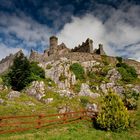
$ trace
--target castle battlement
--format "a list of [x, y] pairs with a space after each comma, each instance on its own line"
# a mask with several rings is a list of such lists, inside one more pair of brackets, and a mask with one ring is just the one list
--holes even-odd
[[78, 45], [78, 48], [77, 46], [73, 49], [70, 51], [75, 52], [82, 52], [89, 53], [93, 53], [93, 41], [92, 40], [88, 38], [85, 42], [82, 43], [82, 45]]

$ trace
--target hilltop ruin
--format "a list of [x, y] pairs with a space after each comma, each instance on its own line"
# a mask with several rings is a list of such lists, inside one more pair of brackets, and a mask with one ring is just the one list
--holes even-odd
[[[94, 49], [93, 45], [94, 41], [88, 38], [85, 42], [77, 46], [72, 49], [69, 49], [64, 43], [58, 44], [58, 38], [55, 36], [51, 36], [49, 42], [49, 48], [48, 48], [41, 54], [33, 50], [32, 49], [29, 58], [30, 61], [35, 61], [41, 63], [42, 63], [54, 60], [54, 61], [59, 59], [62, 57], [64, 57], [73, 61], [77, 61], [81, 62], [95, 60], [99, 61], [103, 61], [103, 56], [105, 56], [111, 64], [116, 64], [117, 62], [116, 57], [107, 56], [105, 52], [102, 44], [99, 44], [99, 45], [98, 49]], [[13, 63], [13, 61], [16, 55], [20, 54], [23, 51], [20, 51], [15, 54], [11, 54], [5, 58], [0, 61], [0, 74], [8, 70], [9, 68]], [[140, 76], [140, 63], [134, 60], [127, 59], [123, 59], [124, 62], [132, 66], [134, 66], [137, 71], [137, 72]]]
[[41, 61], [46, 60], [50, 58], [55, 59], [56, 57], [67, 56], [72, 55], [72, 53], [77, 52], [78, 52], [80, 56], [80, 53], [84, 53], [100, 55], [105, 55], [105, 52], [103, 48], [103, 45], [99, 44], [99, 48], [94, 50], [93, 47], [93, 41], [90, 39], [89, 38], [84, 42], [80, 45], [79, 45], [72, 49], [70, 49], [63, 43], [62, 42], [59, 46], [58, 43], [58, 38], [55, 36], [51, 36], [50, 39], [50, 43], [49, 48], [45, 50], [43, 54], [39, 54], [39, 53], [32, 50], [30, 56], [30, 60], [37, 61]]

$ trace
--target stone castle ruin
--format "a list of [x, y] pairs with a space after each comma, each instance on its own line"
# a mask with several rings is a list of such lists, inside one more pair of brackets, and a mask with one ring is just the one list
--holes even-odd
[[93, 47], [93, 41], [90, 39], [89, 38], [84, 42], [80, 45], [79, 45], [72, 49], [70, 49], [63, 43], [62, 42], [59, 46], [58, 43], [58, 38], [55, 36], [51, 36], [50, 39], [50, 47], [46, 50], [45, 50], [43, 54], [39, 54], [39, 53], [32, 50], [31, 52], [30, 59], [30, 60], [37, 61], [45, 61], [50, 59], [54, 59], [63, 56], [61, 57], [66, 56], [64, 57], [72, 56], [75, 51], [75, 53], [77, 52], [80, 59], [79, 53], [84, 53], [100, 55], [105, 55], [105, 51], [103, 49], [103, 45], [99, 44], [99, 48], [94, 50]]
[[[30, 61], [34, 61], [39, 62], [41, 63], [50, 61], [55, 60], [53, 61], [60, 59], [61, 57], [65, 57], [73, 61], [81, 61], [79, 62], [90, 61], [95, 60], [102, 61], [103, 56], [107, 55], [106, 54], [105, 52], [102, 44], [99, 44], [99, 48], [98, 49], [94, 49], [93, 46], [93, 41], [90, 39], [89, 38], [84, 42], [80, 45], [79, 45], [72, 49], [69, 49], [64, 43], [58, 44], [58, 38], [55, 36], [51, 36], [50, 39], [50, 47], [47, 49], [41, 54], [33, 50], [32, 49], [29, 58]], [[15, 56], [21, 53], [21, 51], [20, 51], [15, 54], [11, 54], [5, 58], [0, 61], [0, 74], [4, 72], [13, 64], [13, 59], [14, 61]], [[126, 58], [125, 62], [135, 67], [139, 75], [140, 75], [140, 63], [136, 61], [127, 59]], [[111, 63], [116, 63], [117, 61], [115, 57], [107, 56], [106, 56], [110, 62]]]
[[76, 47], [70, 51], [73, 52], [80, 52], [93, 53], [93, 41], [92, 40], [88, 38], [85, 42], [82, 43], [82, 45], [78, 45], [78, 47]]

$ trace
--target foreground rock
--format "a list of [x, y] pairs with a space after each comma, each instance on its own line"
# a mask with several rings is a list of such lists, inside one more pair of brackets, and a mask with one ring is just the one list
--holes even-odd
[[58, 108], [58, 113], [59, 113], [62, 114], [60, 113], [72, 112], [72, 111], [69, 106], [61, 106], [59, 107]]
[[89, 85], [85, 84], [87, 83], [82, 83], [81, 88], [81, 89], [78, 95], [81, 96], [88, 96], [94, 98], [96, 98], [100, 96], [100, 94], [96, 93], [94, 93], [90, 90]]
[[106, 76], [112, 83], [116, 83], [116, 81], [121, 79], [121, 76], [119, 72], [114, 68], [114, 69], [109, 70], [107, 76]]
[[43, 99], [41, 98], [45, 96], [45, 85], [43, 81], [33, 81], [30, 87], [28, 87], [30, 88], [26, 90], [27, 94], [34, 97], [38, 100], [39, 100]]
[[54, 99], [52, 98], [48, 98], [46, 99], [42, 99], [42, 100], [45, 104], [49, 104], [49, 103], [53, 102]]
[[55, 92], [60, 93], [58, 94], [62, 97], [66, 97], [70, 98], [70, 99], [74, 97], [76, 95], [74, 93], [68, 90], [59, 90]]
[[0, 85], [0, 91], [2, 91], [8, 89], [7, 86], [5, 86], [1, 84]]
[[0, 104], [3, 104], [4, 102], [4, 101], [1, 97], [0, 99]]
[[[74, 85], [76, 82], [76, 78], [74, 74], [70, 71], [70, 66], [72, 62], [66, 58], [61, 58], [60, 60], [53, 62], [55, 61], [53, 61], [46, 63], [43, 65], [41, 66], [45, 69], [45, 73], [46, 77], [48, 77], [52, 79], [58, 87], [60, 89], [68, 89], [72, 86], [70, 85]], [[49, 69], [48, 67], [49, 65]]]
[[12, 99], [19, 98], [21, 94], [21, 93], [17, 91], [12, 91], [8, 93], [7, 98], [10, 100], [14, 100]]
[[89, 111], [94, 111], [92, 112], [88, 112], [87, 115], [92, 116], [96, 115], [96, 114], [99, 110], [98, 111], [98, 107], [95, 103], [93, 104], [88, 103], [86, 106], [86, 110]]

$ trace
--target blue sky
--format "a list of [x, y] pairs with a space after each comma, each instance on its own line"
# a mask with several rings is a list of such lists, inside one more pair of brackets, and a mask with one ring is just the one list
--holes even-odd
[[107, 54], [114, 56], [121, 56], [134, 59], [140, 61], [140, 0], [0, 0], [0, 59], [6, 56], [10, 53], [14, 53], [22, 48], [27, 55], [31, 49], [41, 52], [49, 46], [48, 40], [51, 35], [57, 35], [59, 39], [59, 43], [63, 42], [68, 46], [66, 47], [72, 48], [80, 44], [88, 38], [93, 39], [94, 43], [94, 48], [97, 48], [99, 43], [102, 43]]

